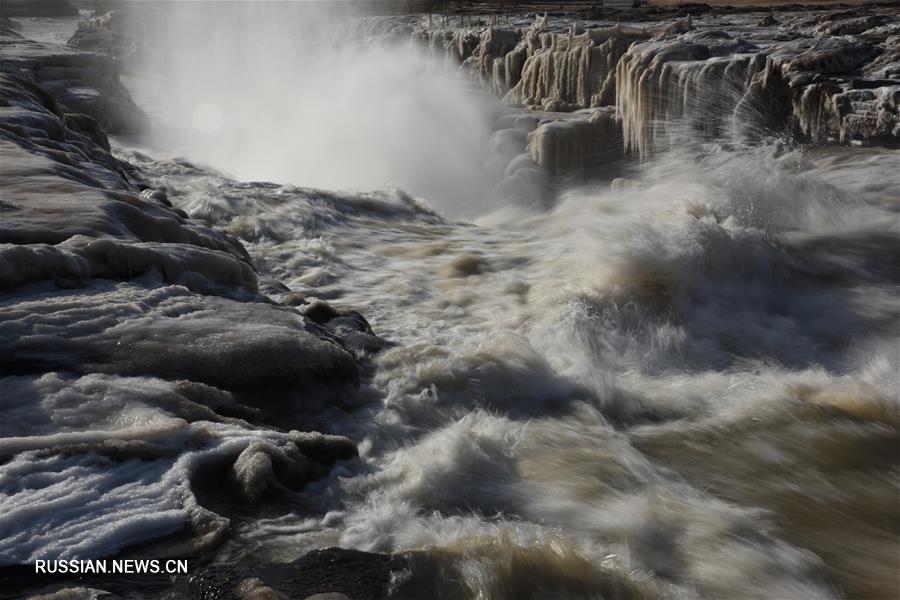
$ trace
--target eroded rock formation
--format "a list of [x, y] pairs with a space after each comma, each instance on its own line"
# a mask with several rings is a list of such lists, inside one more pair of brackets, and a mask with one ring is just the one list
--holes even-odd
[[852, 12], [832, 12], [810, 18], [807, 13], [786, 13], [761, 22], [751, 13], [732, 23], [688, 18], [631, 26], [538, 18], [528, 28], [444, 29], [426, 30], [417, 34], [432, 52], [441, 52], [474, 71], [494, 92], [509, 101], [542, 111], [567, 112], [614, 105], [625, 148], [645, 156], [663, 139], [684, 126], [714, 138], [737, 136], [757, 138], [786, 133], [801, 142], [873, 143], [894, 145], [900, 141], [899, 15], [895, 9], [875, 8]]

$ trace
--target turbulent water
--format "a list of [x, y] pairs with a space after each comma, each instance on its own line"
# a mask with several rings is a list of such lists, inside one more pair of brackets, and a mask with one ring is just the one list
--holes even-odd
[[[259, 153], [271, 140], [266, 125], [248, 145], [263, 167], [236, 173], [226, 148], [164, 147], [120, 139], [113, 148], [187, 213], [240, 238], [261, 273], [304, 296], [360, 311], [391, 347], [369, 357], [359, 390], [348, 393], [344, 403], [303, 414], [309, 427], [357, 440], [361, 459], [347, 461], [288, 499], [257, 510], [200, 497], [192, 515], [211, 510], [231, 517], [231, 537], [213, 553], [216, 561], [292, 561], [313, 548], [337, 546], [377, 552], [422, 551], [428, 560], [400, 579], [437, 578], [448, 597], [495, 598], [888, 598], [897, 594], [900, 354], [897, 342], [900, 274], [898, 150], [875, 148], [787, 146], [779, 141], [746, 145], [681, 132], [677, 142], [630, 168], [628, 181], [555, 188], [547, 211], [470, 197], [461, 209], [441, 181], [435, 199], [420, 185], [413, 197], [398, 189], [334, 192], [306, 187], [304, 159], [339, 149], [315, 145], [328, 134], [315, 133], [300, 153], [273, 141], [278, 163]], [[46, 375], [39, 380], [49, 424], [38, 423], [27, 406], [11, 407], [0, 429], [4, 435], [65, 435], [83, 425], [115, 437], [118, 430], [164, 447], [199, 432], [220, 439], [210, 454], [225, 453], [252, 438], [279, 443], [281, 434], [230, 423], [183, 423], [141, 399], [173, 385], [155, 378]], [[38, 466], [21, 457], [3, 465], [3, 477], [65, 478], [68, 511], [93, 510], [65, 539], [82, 539], [87, 555], [113, 550], [142, 532], [127, 528], [102, 537], [81, 534], [116, 511], [156, 511], [153, 532], [177, 531], [184, 519], [174, 494], [207, 460], [200, 451], [111, 467], [83, 457], [48, 457]], [[467, 87], [448, 82], [447, 94], [413, 110], [414, 118], [438, 110], [427, 136], [448, 136], [447, 120], [465, 112], [479, 124], [495, 122], [498, 108]], [[365, 163], [396, 124], [360, 134], [363, 151], [349, 164]], [[17, 560], [57, 543], [25, 530]], [[415, 171], [430, 170], [458, 145], [424, 158]], [[300, 143], [314, 113], [288, 124]], [[459, 144], [470, 148], [492, 132], [470, 132]], [[157, 311], [174, 310], [176, 298], [159, 294]], [[363, 187], [375, 179], [365, 174], [341, 187]], [[416, 147], [403, 143], [398, 154], [406, 162]], [[267, 162], [281, 183], [264, 183]], [[450, 172], [459, 179], [470, 164], [459, 163]], [[0, 517], [0, 531], [9, 536], [8, 517]], [[151, 115], [173, 107], [145, 105]], [[394, 166], [372, 167], [379, 177]], [[56, 550], [74, 557], [77, 546]], [[178, 150], [189, 160], [165, 158]]]
[[502, 213], [479, 224], [446, 221], [400, 194], [339, 195], [293, 187], [241, 183], [166, 161], [136, 160], [158, 183], [179, 191], [172, 198], [187, 211], [241, 236], [263, 270], [299, 292], [359, 308], [381, 335], [399, 344], [374, 359], [364, 408], [328, 419], [334, 431], [361, 440], [363, 461], [339, 470], [307, 492], [327, 509], [324, 519], [291, 512], [246, 521], [220, 554], [229, 560], [251, 555], [290, 561], [313, 547], [336, 544], [378, 552], [432, 548], [476, 597], [565, 597], [596, 593], [635, 574], [625, 598], [652, 595], [781, 598], [840, 597], [836, 582], [863, 598], [889, 594], [896, 574], [897, 302], [896, 184], [889, 176], [898, 155], [877, 149], [777, 152], [767, 149], [715, 150], [666, 156], [641, 172], [642, 186], [622, 193], [597, 189], [564, 195], [553, 210], [540, 215]]

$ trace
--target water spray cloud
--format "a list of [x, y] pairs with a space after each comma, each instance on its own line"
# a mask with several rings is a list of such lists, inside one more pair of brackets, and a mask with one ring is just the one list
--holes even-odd
[[155, 132], [168, 144], [175, 144], [190, 159], [210, 164], [242, 180], [267, 180], [321, 188], [365, 190], [399, 186], [450, 214], [465, 212], [465, 206], [481, 203], [489, 186], [482, 175], [495, 101], [410, 42], [389, 44], [365, 38], [365, 28], [351, 26], [354, 17], [342, 3], [189, 3], [160, 3], [139, 20], [142, 36], [156, 41], [138, 59], [136, 66], [143, 79], [161, 82], [159, 113], [164, 126]]

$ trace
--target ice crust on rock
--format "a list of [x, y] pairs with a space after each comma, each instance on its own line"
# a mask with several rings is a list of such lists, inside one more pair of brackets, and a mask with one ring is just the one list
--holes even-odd
[[293, 310], [256, 302], [242, 302], [220, 297], [195, 294], [180, 286], [150, 288], [141, 285], [101, 283], [71, 292], [20, 296], [0, 303], [0, 344], [3, 350], [2, 371], [13, 374], [55, 370], [83, 373], [98, 372], [126, 375], [144, 375], [196, 381], [227, 389], [281, 388], [319, 382], [354, 384], [358, 375], [352, 357], [335, 341], [323, 340], [321, 331]]
[[[617, 24], [539, 17], [531, 25], [512, 28], [487, 27], [429, 28], [420, 22], [416, 36], [428, 50], [469, 68], [505, 100], [541, 110], [567, 112], [612, 105], [623, 130], [625, 147], [647, 157], [656, 144], [685, 125], [710, 136], [741, 136], [762, 137], [785, 129], [803, 141], [820, 142], [900, 144], [900, 16], [888, 9], [880, 13], [874, 7], [857, 14], [830, 12], [809, 19], [802, 13], [784, 13], [780, 19], [739, 29], [713, 20], [685, 18], [640, 25]], [[572, 134], [580, 138], [583, 132], [573, 127]]]
[[[190, 423], [176, 419], [167, 427], [143, 431], [140, 439], [122, 440], [98, 451], [78, 450], [74, 443], [57, 454], [46, 449], [17, 452], [0, 470], [0, 495], [4, 509], [0, 515], [0, 564], [14, 564], [42, 558], [89, 558], [107, 556], [141, 541], [190, 528], [196, 547], [221, 541], [229, 526], [228, 519], [200, 506], [190, 484], [193, 478], [220, 462], [232, 462], [239, 486], [220, 489], [244, 501], [258, 501], [270, 485], [297, 488], [327, 469], [305, 457], [291, 440], [293, 434], [201, 422]], [[306, 469], [272, 470], [249, 459], [262, 448], [278, 456], [290, 456]]]
[[621, 129], [616, 121], [614, 112], [607, 109], [596, 109], [586, 118], [551, 120], [541, 125], [532, 132], [529, 148], [530, 154], [535, 163], [546, 169], [553, 175], [576, 175], [590, 170], [595, 173], [613, 164], [622, 157], [622, 144]]
[[139, 168], [112, 155], [106, 131], [134, 132], [143, 117], [119, 81], [116, 63], [105, 56], [29, 41], [4, 28], [0, 43], [0, 268], [0, 411], [0, 566], [47, 558], [99, 558], [172, 533], [188, 538], [195, 549], [223, 542], [229, 531], [229, 519], [202, 506], [195, 492], [196, 479], [210, 470], [230, 469], [238, 475], [224, 491], [238, 501], [261, 502], [267, 493], [299, 492], [308, 481], [325, 475], [333, 463], [356, 456], [356, 444], [345, 437], [269, 429], [271, 425], [303, 426], [302, 409], [341, 399], [357, 385], [360, 369], [339, 334], [314, 323], [293, 307], [279, 305], [261, 294], [255, 264], [239, 240], [173, 207], [164, 191], [149, 188]]
[[0, 34], [0, 53], [4, 59], [0, 63], [0, 71], [24, 79], [32, 81], [57, 99], [67, 112], [88, 115], [100, 123], [103, 128], [112, 133], [138, 133], [146, 123], [146, 115], [137, 106], [120, 80], [117, 63], [110, 57], [95, 53], [85, 52], [59, 45], [42, 43], [24, 38], [13, 31], [5, 29]]

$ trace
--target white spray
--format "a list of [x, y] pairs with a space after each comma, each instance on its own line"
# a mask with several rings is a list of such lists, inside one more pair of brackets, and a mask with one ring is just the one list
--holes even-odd
[[344, 3], [254, 3], [162, 3], [136, 21], [141, 38], [154, 40], [136, 61], [140, 81], [155, 81], [154, 104], [163, 126], [156, 131], [160, 145], [177, 148], [190, 159], [211, 165], [241, 180], [266, 180], [319, 188], [370, 190], [397, 186], [428, 201], [451, 216], [481, 202], [489, 185], [482, 174], [496, 101], [427, 56], [410, 42], [387, 44], [364, 39], [365, 28], [351, 26], [352, 16]]

